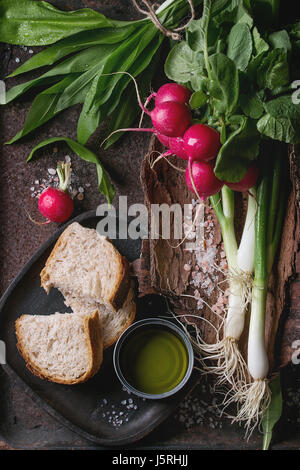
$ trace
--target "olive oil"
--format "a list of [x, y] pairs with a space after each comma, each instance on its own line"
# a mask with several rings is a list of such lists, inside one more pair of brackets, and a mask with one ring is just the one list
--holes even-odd
[[122, 372], [128, 383], [136, 389], [144, 393], [151, 394], [162, 394], [175, 388], [181, 382], [185, 375], [188, 367], [188, 352], [184, 343], [176, 333], [162, 327], [145, 326], [141, 331], [134, 335], [129, 336], [123, 347], [120, 364]]

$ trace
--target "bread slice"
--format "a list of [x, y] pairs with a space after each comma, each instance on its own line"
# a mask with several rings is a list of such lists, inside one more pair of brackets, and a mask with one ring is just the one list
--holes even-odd
[[41, 284], [48, 294], [52, 286], [62, 291], [91, 303], [95, 302], [101, 304], [114, 311], [118, 311], [123, 305], [130, 287], [129, 266], [127, 260], [123, 257], [109, 240], [102, 236], [94, 229], [85, 228], [76, 222], [67, 227], [56, 243], [41, 273]]
[[27, 368], [34, 374], [43, 379], [62, 384], [76, 384], [84, 382], [93, 376], [99, 369], [102, 362], [103, 348], [102, 331], [99, 318], [98, 310], [89, 315], [80, 315], [55, 313], [50, 315], [23, 315], [15, 321], [17, 341], [17, 346], [26, 363]]
[[71, 308], [76, 315], [77, 311], [80, 314], [89, 315], [91, 311], [98, 310], [101, 323], [103, 327], [103, 348], [106, 349], [116, 342], [119, 337], [123, 332], [134, 320], [136, 312], [136, 304], [134, 298], [134, 289], [131, 287], [123, 306], [116, 312], [96, 302], [88, 304], [84, 299], [66, 292], [62, 292], [65, 298], [65, 304]]

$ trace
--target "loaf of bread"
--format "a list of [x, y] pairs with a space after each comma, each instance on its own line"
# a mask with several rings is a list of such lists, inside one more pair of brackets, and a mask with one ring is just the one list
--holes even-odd
[[43, 379], [62, 384], [76, 384], [84, 382], [93, 376], [99, 369], [102, 362], [103, 348], [102, 330], [97, 310], [89, 315], [77, 315], [66, 313], [57, 313], [49, 315], [23, 315], [15, 321], [17, 341], [17, 346], [26, 363], [27, 368], [34, 374]]

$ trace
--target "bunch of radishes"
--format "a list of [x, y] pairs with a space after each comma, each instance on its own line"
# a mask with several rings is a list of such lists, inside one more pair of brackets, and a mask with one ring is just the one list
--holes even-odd
[[215, 161], [221, 145], [219, 132], [212, 127], [201, 123], [192, 124], [192, 114], [188, 104], [192, 93], [187, 87], [174, 83], [167, 83], [160, 87], [157, 93], [152, 93], [146, 101], [147, 105], [153, 97], [155, 100], [155, 107], [151, 112], [139, 101], [142, 110], [151, 117], [153, 129], [138, 129], [136, 130], [150, 131], [156, 134], [161, 143], [169, 149], [162, 156], [175, 155], [180, 158], [188, 161], [185, 178], [188, 186], [198, 197], [204, 199], [219, 192], [224, 184], [237, 191], [248, 191], [256, 182], [258, 174], [257, 168], [253, 165], [249, 166], [247, 173], [241, 181], [237, 183], [231, 183], [219, 180], [215, 175], [214, 171]]

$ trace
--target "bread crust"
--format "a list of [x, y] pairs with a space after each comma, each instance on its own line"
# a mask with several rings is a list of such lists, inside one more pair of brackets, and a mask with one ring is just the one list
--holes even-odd
[[[114, 251], [119, 263], [119, 267], [117, 280], [114, 288], [109, 298], [105, 299], [110, 305], [113, 310], [116, 311], [121, 308], [125, 301], [129, 291], [130, 285], [129, 263], [128, 263], [127, 259], [120, 254], [111, 241], [107, 237], [106, 241], [112, 245]], [[56, 255], [62, 245], [67, 242], [68, 237], [70, 232], [75, 224], [79, 225], [76, 221], [68, 226], [60, 236], [57, 241], [48, 258], [45, 265], [40, 274], [41, 280], [41, 285], [48, 294], [52, 286], [53, 285], [47, 286], [47, 282], [50, 278], [48, 270], [51, 261]]]
[[101, 365], [103, 358], [103, 336], [98, 311], [98, 309], [89, 316], [83, 317], [84, 321], [84, 330], [89, 340], [88, 344], [90, 364], [89, 370], [81, 376], [73, 380], [68, 380], [53, 376], [50, 376], [44, 371], [36, 365], [32, 364], [31, 360], [27, 352], [22, 343], [21, 323], [21, 319], [27, 315], [23, 315], [15, 321], [15, 326], [17, 341], [17, 347], [26, 364], [26, 366], [30, 372], [42, 379], [61, 384], [72, 385], [82, 383], [94, 376], [98, 371]]

